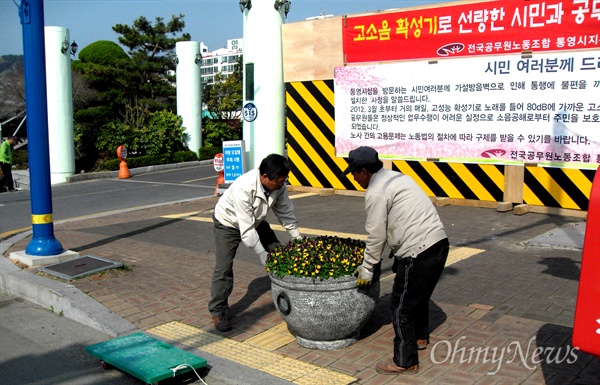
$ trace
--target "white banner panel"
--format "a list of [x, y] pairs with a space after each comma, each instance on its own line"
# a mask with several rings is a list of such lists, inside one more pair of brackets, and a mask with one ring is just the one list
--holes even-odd
[[589, 51], [535, 54], [529, 59], [518, 56], [486, 57], [445, 60], [430, 64], [422, 61], [368, 66], [335, 67], [335, 92], [336, 154], [344, 157], [353, 148], [364, 145], [376, 148], [382, 157], [401, 159], [444, 158], [462, 158], [460, 160], [514, 162], [569, 162], [600, 163], [600, 50]]

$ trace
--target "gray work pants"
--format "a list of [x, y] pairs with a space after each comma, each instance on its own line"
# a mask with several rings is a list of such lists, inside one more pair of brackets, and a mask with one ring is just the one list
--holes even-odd
[[[241, 235], [238, 229], [222, 225], [213, 215], [215, 243], [215, 268], [212, 276], [211, 293], [211, 298], [208, 304], [208, 309], [212, 316], [219, 316], [229, 309], [228, 298], [233, 289], [234, 278], [233, 271], [233, 262], [238, 247], [241, 242]], [[271, 250], [274, 244], [279, 244], [277, 237], [267, 221], [263, 221], [256, 229], [261, 243], [267, 251]]]

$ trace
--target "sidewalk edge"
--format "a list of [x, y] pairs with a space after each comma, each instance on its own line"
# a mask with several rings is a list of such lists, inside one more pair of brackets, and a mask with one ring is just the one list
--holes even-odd
[[136, 330], [135, 325], [119, 316], [98, 302], [83, 293], [75, 286], [39, 276], [30, 272], [22, 270], [12, 264], [8, 258], [4, 257], [0, 259], [1, 276], [0, 281], [1, 287], [7, 294], [19, 297], [61, 315], [105, 333], [110, 336], [115, 337]]

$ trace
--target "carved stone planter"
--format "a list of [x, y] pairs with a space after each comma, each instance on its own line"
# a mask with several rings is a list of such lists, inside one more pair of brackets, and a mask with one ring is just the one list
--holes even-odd
[[279, 278], [270, 274], [271, 282], [272, 296], [275, 305], [282, 317], [286, 322], [290, 331], [300, 345], [312, 349], [331, 350], [348, 346], [358, 341], [360, 329], [366, 324], [376, 306], [380, 291], [379, 279], [366, 289], [357, 289], [356, 284], [356, 278], [352, 276], [347, 276], [322, 280], [289, 276]]

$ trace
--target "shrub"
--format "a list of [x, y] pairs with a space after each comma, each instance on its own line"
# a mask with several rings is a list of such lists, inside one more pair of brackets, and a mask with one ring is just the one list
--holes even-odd
[[222, 152], [222, 150], [220, 147], [204, 146], [199, 149], [198, 154], [198, 159], [200, 160], [204, 160], [213, 159], [215, 155]]
[[170, 156], [176, 152], [184, 150], [188, 137], [182, 124], [182, 118], [168, 111], [151, 112], [146, 108], [139, 106], [128, 106], [124, 122], [116, 121], [105, 124], [99, 132], [95, 144], [98, 151], [105, 154], [112, 154], [121, 145], [125, 145], [129, 151], [142, 155], [148, 155], [157, 157]]
[[191, 151], [178, 151], [180, 152], [176, 152], [173, 156], [173, 162], [177, 163], [184, 162], [196, 161], [198, 160], [198, 156], [195, 152]]
[[111, 159], [106, 161], [97, 163], [95, 168], [99, 171], [107, 170], [108, 171], [114, 171], [119, 170], [120, 160], [118, 159]]
[[[151, 156], [142, 156], [138, 157], [134, 157], [128, 158], [126, 160], [128, 168], [133, 168], [144, 167], [169, 163], [167, 159]], [[97, 171], [115, 171], [119, 170], [120, 163], [120, 159], [111, 159], [106, 161], [97, 163], [95, 169]]]

